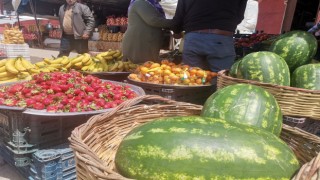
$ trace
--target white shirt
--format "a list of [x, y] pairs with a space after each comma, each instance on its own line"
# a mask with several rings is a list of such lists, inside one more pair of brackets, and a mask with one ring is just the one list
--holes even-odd
[[162, 7], [165, 13], [167, 19], [172, 19], [174, 17], [177, 5], [177, 1], [179, 0], [161, 0], [159, 3]]
[[237, 26], [237, 30], [239, 30], [241, 34], [251, 34], [255, 32], [257, 23], [259, 9], [259, 5], [258, 1], [254, 0], [248, 0], [247, 3], [246, 10], [245, 8], [244, 18], [241, 23]]

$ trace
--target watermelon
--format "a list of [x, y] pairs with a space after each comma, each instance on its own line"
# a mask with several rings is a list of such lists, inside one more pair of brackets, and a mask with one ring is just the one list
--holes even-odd
[[205, 117], [209, 117], [221, 119], [234, 122], [258, 127], [275, 134], [275, 135], [279, 136], [281, 132], [283, 119], [282, 116], [281, 109], [273, 95], [264, 89], [260, 87], [254, 85], [246, 84], [235, 84], [223, 88], [217, 91], [208, 98], [205, 103], [201, 112], [201, 116]]
[[275, 53], [282, 57], [287, 63], [291, 72], [293, 72], [297, 67], [310, 63], [317, 51], [317, 46], [318, 46], [316, 38], [310, 33], [303, 31], [298, 31], [300, 30], [296, 31], [292, 31], [284, 34], [280, 36], [272, 43], [270, 47], [270, 51]]
[[238, 60], [232, 65], [230, 69], [229, 74], [231, 77], [237, 77], [237, 75], [238, 67], [241, 61], [241, 60], [242, 59]]
[[115, 157], [115, 162], [116, 168], [120, 174], [128, 178], [139, 179], [217, 179], [264, 179], [268, 180], [275, 179], [290, 179], [299, 167], [299, 163], [289, 146], [276, 136], [259, 128], [236, 124], [222, 120], [197, 116], [173, 117], [160, 119], [147, 123], [130, 131], [120, 144]]
[[243, 58], [238, 66], [237, 77], [243, 79], [253, 80], [266, 83], [289, 86], [290, 84], [290, 72], [288, 66], [284, 60], [278, 55], [272, 52], [264, 51], [259, 51], [261, 52], [256, 52], [248, 54]]
[[298, 67], [292, 74], [292, 86], [295, 87], [313, 90], [320, 90], [320, 64], [308, 64]]

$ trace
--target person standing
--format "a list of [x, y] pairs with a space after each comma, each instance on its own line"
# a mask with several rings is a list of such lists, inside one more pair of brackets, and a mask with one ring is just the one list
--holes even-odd
[[182, 58], [182, 62], [193, 67], [198, 67], [215, 72], [225, 69], [229, 69], [232, 65], [236, 57], [234, 45], [233, 35], [237, 26], [243, 19], [247, 1], [248, 0], [178, 0], [176, 13], [173, 19], [174, 25], [173, 31], [178, 34], [185, 30]]
[[77, 0], [66, 0], [66, 3], [60, 7], [59, 12], [59, 16], [60, 26], [63, 30], [61, 39], [60, 50], [58, 57], [64, 56], [68, 56], [72, 50], [76, 50], [77, 53], [82, 54], [88, 52], [88, 40], [93, 30], [95, 23], [95, 21], [91, 11], [90, 11], [89, 7], [83, 4], [77, 2]]
[[258, 18], [259, 8], [259, 3], [263, 0], [248, 0], [244, 14], [244, 18], [240, 24], [238, 24], [237, 28], [237, 32], [238, 30], [240, 34], [252, 34], [256, 31], [256, 27]]
[[318, 42], [318, 48], [316, 53], [314, 57], [313, 58], [318, 61], [320, 60], [320, 22], [319, 22], [316, 24], [308, 30], [308, 32], [313, 34], [317, 40]]
[[134, 63], [139, 64], [143, 63], [147, 61], [159, 61], [159, 55], [162, 44], [164, 38], [162, 28], [167, 28], [171, 27], [171, 21], [165, 18], [165, 14], [158, 0], [131, 0], [128, 10], [128, 27], [124, 35], [122, 43], [122, 49], [123, 55], [124, 60], [129, 60]]

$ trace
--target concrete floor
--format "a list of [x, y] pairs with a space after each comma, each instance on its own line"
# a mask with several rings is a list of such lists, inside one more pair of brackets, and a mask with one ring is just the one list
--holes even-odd
[[[0, 155], [0, 180], [23, 180], [27, 179], [25, 178], [18, 172], [16, 168], [11, 166], [3, 160], [3, 159]], [[40, 49], [36, 49], [30, 48], [31, 62], [34, 63], [40, 61], [45, 57], [50, 58], [53, 56], [55, 57], [59, 54], [58, 50], [52, 50]], [[77, 55], [77, 53], [75, 53], [71, 52], [69, 57], [73, 57]]]

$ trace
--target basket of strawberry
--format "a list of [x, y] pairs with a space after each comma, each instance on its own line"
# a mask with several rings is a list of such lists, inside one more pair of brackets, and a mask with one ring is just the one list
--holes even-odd
[[33, 76], [32, 80], [28, 81], [11, 84], [3, 84], [0, 88], [0, 108], [3, 109], [10, 107], [26, 108], [26, 111], [37, 113], [62, 113], [66, 114], [71, 113], [85, 113], [110, 110], [125, 101], [145, 94], [141, 88], [133, 85], [111, 81], [103, 80], [100, 79], [91, 75], [84, 76], [84, 75], [76, 71], [70, 71], [69, 73], [61, 72], [41, 73]]

